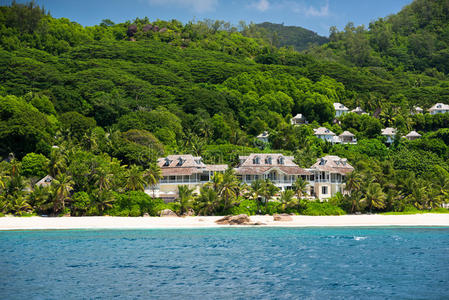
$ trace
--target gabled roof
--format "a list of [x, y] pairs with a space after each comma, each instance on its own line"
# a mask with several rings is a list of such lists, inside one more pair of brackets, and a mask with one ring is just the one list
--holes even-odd
[[55, 179], [52, 176], [48, 175], [44, 177], [36, 183], [36, 186], [50, 186], [52, 182]]
[[301, 120], [306, 118], [301, 114], [297, 114], [297, 115], [292, 118], [292, 119], [296, 119]]
[[169, 155], [166, 157], [160, 158], [156, 161], [158, 165], [161, 169], [162, 176], [172, 176], [179, 175], [177, 176], [189, 175], [211, 171], [212, 172], [223, 171], [227, 169], [227, 165], [207, 165], [203, 162], [201, 157], [195, 157], [189, 154], [183, 155]]
[[413, 109], [415, 112], [423, 112], [424, 111], [421, 107], [417, 106], [414, 106]]
[[355, 135], [348, 131], [345, 131], [338, 136], [340, 137], [355, 137]]
[[239, 156], [240, 162], [239, 166], [235, 168], [236, 174], [243, 175], [258, 175], [268, 173], [271, 169], [276, 169], [286, 174], [291, 175], [307, 175], [310, 173], [296, 165], [293, 161], [294, 158], [291, 156], [285, 156], [282, 154], [276, 153], [268, 154], [264, 153], [260, 154], [255, 153], [248, 156]]
[[335, 111], [336, 110], [350, 111], [349, 110], [347, 107], [340, 103], [333, 103]]
[[365, 113], [365, 111], [360, 107], [356, 107], [356, 108], [351, 111], [351, 112], [360, 114], [361, 113]]
[[269, 135], [268, 131], [264, 131], [264, 132], [258, 135], [257, 138], [268, 138], [269, 136]]
[[412, 137], [421, 137], [421, 135], [415, 131], [413, 131], [409, 132], [405, 137], [407, 138]]
[[388, 136], [392, 136], [396, 135], [396, 131], [398, 131], [394, 128], [388, 127], [384, 129], [382, 129], [381, 134], [382, 135]]
[[316, 129], [314, 129], [314, 134], [317, 135], [328, 135], [335, 136], [335, 133], [334, 133], [330, 130], [324, 127], [320, 127]]
[[320, 171], [325, 171], [337, 173], [345, 175], [353, 171], [355, 169], [348, 163], [346, 158], [341, 158], [338, 156], [327, 155], [329, 156], [321, 157], [323, 158], [318, 158], [317, 161], [311, 168], [312, 169]]
[[449, 110], [449, 105], [448, 105], [441, 103], [437, 103], [429, 109], [429, 111], [442, 110]]

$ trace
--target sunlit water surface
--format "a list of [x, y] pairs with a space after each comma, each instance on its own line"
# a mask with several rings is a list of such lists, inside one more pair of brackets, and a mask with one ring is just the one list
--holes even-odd
[[241, 228], [231, 229], [164, 230], [83, 230], [61, 231], [24, 231], [0, 232], [0, 299], [86, 299], [90, 298], [197, 299], [328, 299], [369, 298], [449, 299], [449, 228]]

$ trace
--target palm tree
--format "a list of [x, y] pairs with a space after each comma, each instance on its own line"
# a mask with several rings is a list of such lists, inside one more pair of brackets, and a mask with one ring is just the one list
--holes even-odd
[[296, 180], [293, 185], [293, 189], [295, 193], [298, 200], [302, 198], [307, 194], [307, 190], [308, 182], [305, 180], [300, 176], [296, 179]]
[[257, 210], [259, 214], [260, 212], [260, 201], [259, 201], [262, 190], [262, 188], [263, 180], [262, 180], [259, 179], [252, 182], [250, 188], [251, 197], [257, 204]]
[[196, 205], [198, 208], [198, 214], [203, 215], [213, 215], [218, 206], [218, 196], [216, 192], [216, 191], [209, 187], [202, 187], [200, 191], [200, 195], [196, 198]]
[[59, 174], [63, 172], [66, 168], [66, 162], [64, 156], [59, 148], [53, 148], [50, 154], [50, 160], [48, 166], [49, 171], [50, 175], [54, 178]]
[[31, 206], [24, 197], [20, 194], [16, 194], [14, 195], [8, 195], [10, 206], [11, 211], [15, 213], [17, 215], [22, 215], [23, 213], [32, 211], [32, 207]]
[[268, 207], [268, 203], [272, 198], [279, 190], [279, 188], [274, 185], [269, 179], [265, 179], [267, 180], [263, 181], [261, 189], [261, 195], [263, 196], [265, 204], [265, 208], [267, 209]]
[[193, 190], [194, 189], [190, 189], [187, 185], [179, 185], [178, 188], [178, 200], [180, 204], [180, 214], [183, 215], [184, 213], [190, 205], [190, 201], [192, 196]]
[[152, 187], [151, 188], [153, 193], [153, 198], [155, 198], [155, 190], [156, 186], [159, 182], [162, 177], [162, 173], [160, 167], [156, 164], [152, 164], [144, 173], [144, 178], [147, 184]]
[[[347, 175], [345, 189], [351, 194], [351, 213], [354, 213], [360, 199], [360, 191], [362, 183], [362, 177], [360, 173], [355, 171], [353, 171]], [[353, 197], [352, 194], [353, 194], [355, 195]]]
[[33, 191], [29, 196], [29, 201], [34, 210], [40, 212], [44, 211], [45, 212], [49, 211], [51, 208], [52, 203], [51, 202], [51, 192], [49, 187], [45, 186], [34, 186], [34, 190]]
[[236, 177], [235, 175], [235, 171], [232, 169], [227, 169], [223, 175], [223, 179], [221, 183], [220, 191], [220, 195], [223, 199], [224, 205], [223, 204], [225, 212], [231, 205], [231, 200], [235, 198], [236, 198], [239, 188], [239, 182]]
[[293, 197], [295, 194], [296, 193], [292, 190], [286, 190], [282, 192], [281, 191], [280, 197], [279, 199], [282, 205], [282, 209], [284, 212], [286, 208], [291, 202], [292, 204]]
[[115, 196], [113, 192], [107, 191], [103, 191], [99, 190], [96, 194], [95, 201], [96, 199], [96, 205], [101, 215], [102, 215], [107, 208], [111, 208], [115, 200]]
[[135, 165], [131, 165], [131, 166], [128, 170], [127, 178], [126, 183], [126, 189], [129, 191], [144, 191], [145, 187], [145, 181], [143, 177], [143, 172], [142, 170], [139, 166]]
[[373, 208], [381, 209], [385, 207], [385, 202], [386, 196], [382, 189], [382, 188], [379, 183], [374, 182], [371, 182], [368, 186], [365, 194], [361, 201], [366, 203], [369, 207], [369, 211], [372, 212], [372, 208], [375, 207]]
[[101, 191], [109, 189], [111, 182], [112, 178], [112, 174], [110, 173], [109, 168], [102, 165], [100, 165], [95, 169], [95, 173], [93, 174], [93, 178], [95, 182], [96, 187]]
[[65, 206], [65, 202], [69, 196], [71, 191], [74, 184], [74, 182], [70, 176], [64, 173], [63, 173], [59, 175], [52, 181], [53, 191], [54, 189], [54, 195], [53, 210], [55, 214], [59, 211], [61, 205], [64, 210]]

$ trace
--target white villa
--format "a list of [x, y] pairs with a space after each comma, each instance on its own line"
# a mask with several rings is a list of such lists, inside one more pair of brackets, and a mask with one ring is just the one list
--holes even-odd
[[[322, 199], [326, 199], [332, 197], [338, 192], [344, 193], [346, 175], [355, 169], [345, 160], [337, 156], [326, 156], [317, 160], [315, 164], [305, 170], [293, 162], [293, 157], [277, 153], [268, 153], [258, 154], [253, 153], [247, 156], [240, 156], [238, 166], [234, 169], [238, 179], [242, 182], [251, 185], [252, 181], [268, 179], [282, 191], [292, 189], [295, 181], [299, 177], [308, 182], [307, 196]], [[167, 201], [172, 201], [178, 197], [178, 186], [186, 185], [198, 193], [201, 186], [210, 181], [216, 172], [225, 172], [228, 167], [227, 165], [208, 165], [203, 163], [201, 157], [195, 157], [191, 155], [171, 155], [158, 159], [157, 164], [161, 169], [162, 177], [157, 186], [145, 188], [145, 192], [151, 196], [161, 198]]]
[[355, 113], [357, 113], [355, 114], [362, 115], [367, 114], [361, 107], [357, 107], [350, 112]]
[[306, 169], [313, 175], [310, 176], [311, 180], [309, 182], [311, 195], [319, 199], [327, 199], [339, 192], [343, 194], [346, 193], [345, 186], [346, 176], [355, 169], [348, 163], [346, 159], [329, 155], [318, 159], [317, 161], [310, 169]]
[[348, 131], [345, 131], [338, 136], [339, 143], [344, 144], [357, 144], [357, 140], [354, 134]]
[[306, 124], [308, 123], [304, 116], [302, 114], [298, 114], [292, 118], [291, 119], [291, 124], [294, 125], [301, 125]]
[[421, 135], [415, 131], [412, 131], [405, 136], [403, 137], [409, 140], [415, 140], [421, 138]]
[[445, 113], [449, 112], [449, 105], [448, 105], [441, 103], [437, 103], [428, 110], [431, 115], [433, 115], [441, 113]]
[[339, 117], [349, 112], [349, 109], [347, 107], [340, 103], [333, 103], [335, 111], [335, 117]]
[[392, 144], [394, 140], [395, 136], [397, 132], [398, 131], [394, 128], [388, 127], [384, 129], [382, 129], [381, 134], [381, 135], [386, 137], [387, 138], [386, 141], [387, 144]]
[[256, 138], [264, 143], [268, 143], [269, 141], [269, 133], [266, 131], [262, 132], [264, 133], [259, 134]]
[[274, 153], [272, 154], [251, 154], [248, 156], [239, 156], [240, 162], [235, 169], [236, 174], [240, 181], [249, 185], [254, 181], [261, 179], [262, 180], [269, 179], [271, 182], [282, 190], [291, 189], [293, 184], [300, 175], [305, 181], [310, 181], [310, 173], [297, 165], [293, 161], [293, 157], [289, 156], [285, 156], [282, 154]]
[[[168, 155], [170, 156], [158, 159], [157, 164], [161, 168], [162, 178], [157, 186], [154, 187], [155, 196], [167, 200], [173, 200], [178, 197], [178, 185], [186, 185], [198, 192], [200, 187], [211, 180], [215, 172], [223, 172], [227, 169], [228, 165], [208, 165], [204, 164], [201, 157], [195, 157], [191, 155]], [[153, 195], [153, 191], [152, 187], [148, 187], [145, 191], [148, 195]]]
[[315, 129], [314, 130], [314, 134], [317, 138], [333, 143], [337, 142], [336, 138], [336, 134], [334, 133], [330, 130], [324, 127], [320, 127]]

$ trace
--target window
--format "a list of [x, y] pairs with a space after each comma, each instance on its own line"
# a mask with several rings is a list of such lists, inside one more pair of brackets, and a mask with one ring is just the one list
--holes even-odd
[[322, 186], [322, 193], [323, 195], [328, 194], [328, 187], [326, 186]]
[[260, 158], [259, 157], [255, 157], [253, 160], [253, 164], [260, 164]]
[[279, 157], [278, 162], [281, 166], [282, 165], [284, 164], [284, 158], [283, 157]]
[[169, 166], [171, 162], [168, 158], [165, 158], [165, 161], [163, 166]]
[[178, 160], [177, 166], [182, 166], [185, 161], [182, 157], [179, 157]]
[[270, 156], [265, 159], [265, 164], [270, 164], [271, 166], [272, 162], [272, 158]]
[[245, 178], [246, 181], [251, 181], [251, 175], [246, 175]]

